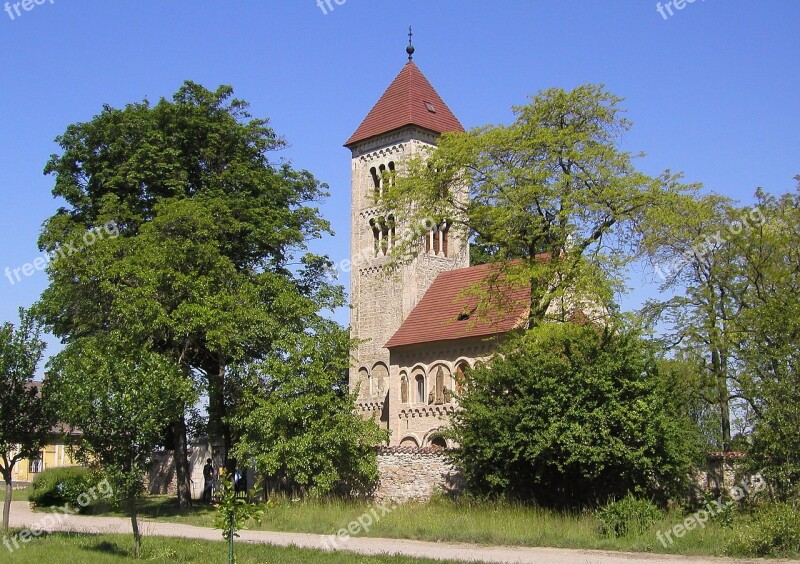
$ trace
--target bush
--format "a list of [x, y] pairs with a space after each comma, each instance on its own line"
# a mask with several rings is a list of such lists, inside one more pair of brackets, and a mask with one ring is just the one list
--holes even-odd
[[78, 497], [92, 488], [97, 486], [97, 480], [88, 469], [77, 467], [65, 467], [45, 470], [34, 479], [30, 492], [29, 500], [35, 507], [47, 507], [68, 505], [73, 508], [85, 511], [88, 507], [81, 507], [78, 501]]
[[600, 530], [601, 534], [605, 536], [622, 537], [631, 534], [641, 534], [663, 516], [661, 510], [650, 501], [637, 499], [629, 493], [625, 498], [609, 503], [598, 511], [597, 515], [601, 523]]
[[755, 514], [752, 523], [739, 529], [735, 538], [726, 548], [726, 553], [732, 556], [783, 557], [796, 556], [800, 551], [800, 508], [787, 503], [781, 503], [765, 507]]

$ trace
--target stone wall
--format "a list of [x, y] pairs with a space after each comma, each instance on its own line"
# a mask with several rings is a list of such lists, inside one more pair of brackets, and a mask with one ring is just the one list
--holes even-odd
[[386, 501], [391, 500], [400, 502], [429, 500], [435, 493], [455, 493], [462, 488], [463, 482], [460, 470], [451, 463], [444, 450], [436, 447], [421, 448], [399, 447], [378, 447], [377, 452], [377, 462], [380, 475], [379, 483], [373, 496], [376, 501]]

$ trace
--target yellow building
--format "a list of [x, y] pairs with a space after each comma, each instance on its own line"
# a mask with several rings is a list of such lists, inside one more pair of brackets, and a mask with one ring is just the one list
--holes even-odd
[[12, 472], [12, 480], [15, 484], [17, 482], [30, 483], [39, 474], [46, 469], [71, 466], [76, 466], [79, 464], [74, 461], [70, 454], [69, 447], [63, 434], [54, 434], [49, 442], [41, 449], [38, 457], [31, 459], [22, 459], [15, 466]]

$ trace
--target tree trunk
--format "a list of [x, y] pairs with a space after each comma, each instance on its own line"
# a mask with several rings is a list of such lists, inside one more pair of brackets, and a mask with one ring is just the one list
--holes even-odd
[[720, 411], [723, 451], [729, 451], [731, 444], [731, 431], [729, 397], [729, 392], [727, 382], [727, 376], [726, 363], [724, 357], [716, 347], [712, 351], [712, 369], [716, 378], [718, 398], [717, 398]]
[[8, 532], [9, 524], [11, 503], [13, 491], [11, 476], [10, 470], [7, 472], [3, 472], [3, 475], [5, 483], [5, 496], [3, 510], [2, 531], [4, 535]]
[[185, 417], [183, 414], [173, 423], [174, 433], [174, 458], [176, 473], [178, 503], [180, 509], [186, 509], [192, 506], [190, 482], [190, 470], [187, 456], [188, 444]]
[[203, 363], [203, 369], [206, 373], [209, 398], [209, 406], [208, 413], [209, 417], [208, 428], [210, 444], [221, 447], [214, 455], [227, 462], [230, 434], [225, 421], [226, 413], [224, 397], [225, 391], [225, 367], [217, 358], [210, 358]]
[[141, 558], [141, 535], [138, 524], [136, 499], [133, 500], [129, 500], [129, 509], [134, 539], [134, 554], [136, 559]]

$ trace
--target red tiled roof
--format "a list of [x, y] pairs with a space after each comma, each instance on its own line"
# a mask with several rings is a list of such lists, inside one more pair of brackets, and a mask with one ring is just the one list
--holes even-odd
[[458, 131], [463, 132], [464, 128], [419, 69], [413, 62], [408, 62], [375, 105], [355, 132], [345, 143], [346, 147], [363, 140], [409, 125], [415, 125], [439, 133]]
[[504, 299], [511, 307], [506, 311], [491, 312], [488, 319], [471, 318], [459, 320], [460, 313], [474, 313], [479, 299], [473, 295], [457, 299], [460, 293], [486, 280], [499, 265], [495, 263], [459, 269], [440, 273], [427, 291], [398, 330], [385, 345], [386, 348], [429, 342], [459, 339], [467, 337], [489, 336], [508, 332], [520, 326], [528, 310], [530, 295], [530, 286], [506, 289]]

